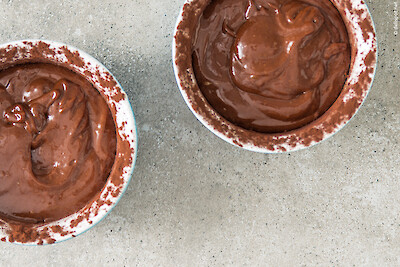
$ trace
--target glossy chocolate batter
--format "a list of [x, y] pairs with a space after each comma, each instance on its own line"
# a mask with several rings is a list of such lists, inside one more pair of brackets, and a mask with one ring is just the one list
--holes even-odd
[[340, 14], [330, 1], [326, 0], [212, 0], [200, 17], [196, 36], [193, 42], [193, 66], [198, 84], [203, 94], [214, 109], [228, 120], [235, 124], [247, 129], [261, 132], [272, 133], [292, 130], [303, 126], [321, 116], [333, 103], [340, 93], [348, 74], [350, 62], [350, 47], [347, 31]]
[[0, 216], [8, 219], [30, 223], [47, 222], [63, 218], [83, 208], [103, 187], [110, 172], [115, 158], [116, 144], [115, 126], [109, 108], [95, 88], [84, 78], [64, 68], [49, 64], [28, 64], [15, 66], [0, 72]]

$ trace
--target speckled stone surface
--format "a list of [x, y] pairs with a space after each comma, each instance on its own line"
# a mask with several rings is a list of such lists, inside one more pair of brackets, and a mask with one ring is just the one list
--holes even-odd
[[67, 43], [88, 52], [110, 69], [128, 93], [136, 116], [139, 135], [139, 155], [131, 184], [121, 201], [108, 217], [85, 234], [60, 244], [38, 247], [31, 247], [0, 243], [0, 266], [244, 266], [400, 266], [400, 57], [400, 37], [394, 34], [396, 11], [400, 11], [400, 0], [371, 0], [367, 2], [376, 25], [379, 48], [378, 70], [371, 93], [358, 114], [346, 127], [332, 138], [310, 149], [289, 154], [265, 155], [244, 151], [228, 144], [216, 137], [198, 122], [185, 104], [174, 79], [171, 57], [171, 44], [174, 25], [184, 0], [161, 0], [157, 1], [129, 0], [114, 1], [108, 0], [78, 1], [0, 0], [0, 42], [32, 38], [39, 38]]

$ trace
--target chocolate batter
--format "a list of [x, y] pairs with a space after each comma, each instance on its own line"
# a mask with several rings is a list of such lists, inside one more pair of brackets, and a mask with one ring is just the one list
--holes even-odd
[[350, 63], [350, 47], [347, 31], [340, 14], [330, 1], [326, 0], [212, 0], [200, 18], [192, 52], [193, 64], [197, 82], [204, 96], [215, 110], [231, 122], [244, 128], [260, 132], [271, 133], [287, 131], [299, 128], [318, 118], [334, 103], [341, 91], [348, 74]]
[[116, 144], [115, 126], [108, 106], [94, 87], [81, 76], [61, 67], [49, 64], [36, 64], [18, 65], [0, 72], [0, 216], [6, 219], [30, 223], [48, 222], [63, 218], [83, 208], [103, 187], [111, 170], [115, 158]]

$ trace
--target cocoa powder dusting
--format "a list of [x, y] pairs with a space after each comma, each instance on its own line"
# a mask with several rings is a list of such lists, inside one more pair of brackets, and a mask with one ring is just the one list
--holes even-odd
[[61, 235], [61, 236], [65, 236], [71, 233], [70, 231], [65, 231], [61, 226], [57, 225], [53, 226], [51, 226], [50, 229], [54, 232], [52, 233], [57, 233]]
[[80, 56], [78, 51], [72, 52], [66, 47], [65, 46], [61, 48], [62, 52], [66, 57], [69, 63], [75, 66], [80, 67], [84, 67], [85, 65], [84, 61], [83, 60]]
[[9, 235], [8, 237], [8, 241], [12, 243], [14, 242], [25, 243], [30, 243], [34, 242], [38, 244], [38, 245], [42, 245], [45, 243], [50, 244], [55, 243], [55, 239], [50, 237], [49, 230], [49, 228], [45, 227], [44, 229], [40, 230], [36, 227], [28, 225], [20, 224], [9, 224], [9, 230], [7, 231]]
[[81, 215], [76, 218], [78, 219], [76, 219], [72, 221], [71, 220], [70, 227], [73, 228], [74, 228], [78, 226], [80, 222], [81, 223], [85, 218], [85, 216]]

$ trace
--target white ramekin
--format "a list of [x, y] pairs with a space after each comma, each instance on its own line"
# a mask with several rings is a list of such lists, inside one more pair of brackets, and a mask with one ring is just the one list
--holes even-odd
[[291, 131], [274, 134], [266, 134], [247, 130], [237, 126], [226, 120], [211, 107], [201, 92], [197, 84], [191, 61], [192, 45], [191, 38], [195, 35], [196, 29], [193, 25], [193, 20], [197, 21], [208, 2], [204, 0], [186, 0], [178, 18], [174, 34], [172, 49], [173, 65], [178, 86], [187, 105], [199, 121], [213, 133], [227, 142], [245, 149], [256, 152], [269, 153], [289, 152], [310, 147], [332, 136], [346, 125], [359, 109], [366, 98], [371, 87], [375, 74], [377, 58], [377, 46], [374, 25], [367, 6], [362, 0], [331, 0], [340, 13], [346, 25], [352, 47], [350, 73], [341, 93], [331, 108], [316, 120], [301, 128]]
[[86, 53], [71, 46], [51, 41], [35, 40], [25, 40], [0, 45], [0, 70], [16, 64], [41, 62], [55, 64], [69, 69], [85, 77], [100, 92], [111, 111], [116, 128], [117, 143], [116, 158], [109, 177], [101, 191], [84, 207], [79, 211], [63, 219], [53, 222], [35, 225], [19, 224], [0, 220], [0, 241], [34, 245], [49, 244], [66, 240], [76, 236], [86, 231], [99, 222], [112, 210], [121, 198], [127, 187], [131, 178], [137, 156], [137, 135], [135, 121], [131, 106], [127, 96], [114, 76], [98, 61]]

